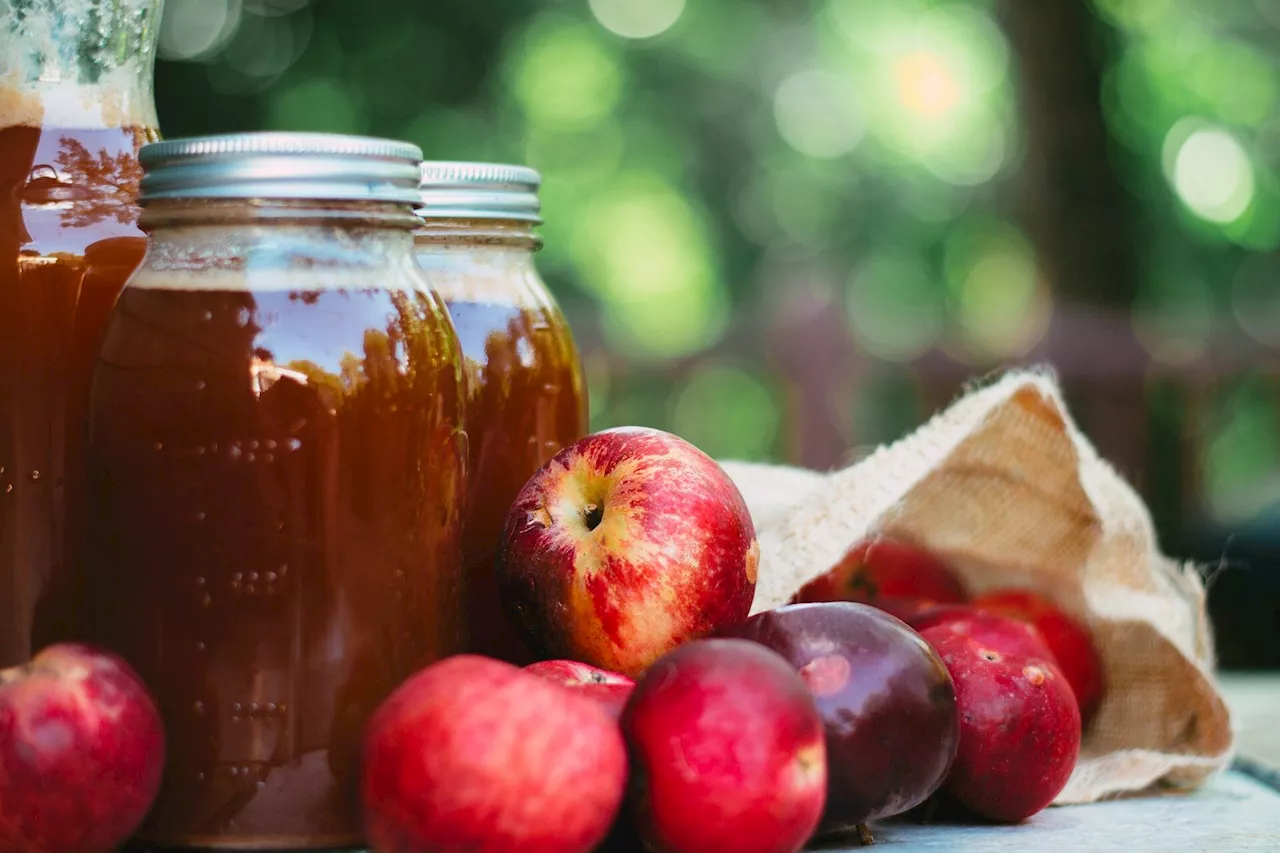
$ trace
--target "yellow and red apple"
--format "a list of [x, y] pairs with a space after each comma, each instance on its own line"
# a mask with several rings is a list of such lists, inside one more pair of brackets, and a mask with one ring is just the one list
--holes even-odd
[[544, 657], [570, 658], [635, 677], [656, 659], [680, 644], [747, 617], [755, 590], [759, 548], [750, 514], [737, 488], [715, 461], [685, 440], [656, 429], [629, 427], [596, 432], [561, 451], [534, 474], [517, 496], [507, 519], [495, 567], [505, 606], [526, 641]]

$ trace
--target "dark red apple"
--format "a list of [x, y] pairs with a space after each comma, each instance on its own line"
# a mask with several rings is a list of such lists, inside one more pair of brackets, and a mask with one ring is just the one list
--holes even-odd
[[1077, 761], [1081, 737], [1080, 715], [1075, 698], [1059, 668], [1045, 660], [1004, 654], [971, 637], [952, 632], [945, 624], [924, 630], [923, 635], [940, 654], [954, 681], [961, 720], [959, 752], [944, 784], [944, 790], [966, 808], [985, 819], [1000, 822], [1018, 822], [1047, 807], [1066, 784]]
[[822, 831], [829, 832], [851, 829], [869, 821], [900, 814], [928, 798], [941, 785], [956, 754], [960, 726], [952, 681], [941, 659], [921, 637], [896, 618], [873, 607], [855, 603], [794, 604], [761, 613], [721, 633], [758, 642], [781, 654], [798, 670], [813, 693], [825, 727], [829, 784]]
[[361, 787], [367, 836], [376, 853], [414, 853], [465, 850], [475, 853], [588, 853], [604, 838], [620, 808], [627, 776], [626, 750], [617, 724], [597, 702], [504, 662], [473, 655], [459, 655], [434, 663], [405, 681], [375, 712], [366, 733]]
[[1079, 704], [1083, 722], [1087, 727], [1101, 702], [1105, 687], [1102, 662], [1088, 629], [1045, 597], [1028, 590], [1007, 589], [987, 593], [975, 600], [974, 605], [988, 611], [1026, 622], [1034, 626], [1043, 638], [1072, 689]]
[[542, 677], [572, 689], [600, 703], [614, 719], [618, 718], [635, 685], [634, 681], [626, 676], [576, 661], [565, 660], [538, 661], [525, 667], [525, 671]]
[[164, 729], [153, 698], [134, 670], [117, 656], [85, 645], [59, 644], [43, 649], [29, 664], [0, 671], [0, 850], [36, 853], [105, 853], [115, 849], [135, 831], [149, 811], [160, 787], [165, 755]]
[[941, 605], [921, 612], [908, 621], [912, 628], [919, 632], [937, 628], [936, 637], [941, 632], [968, 636], [1003, 654], [1017, 657], [1043, 659], [1056, 664], [1056, 660], [1038, 631], [1029, 624], [980, 609], [971, 605]]
[[560, 451], [527, 481], [509, 512], [497, 560], [497, 573], [506, 608], [527, 642], [543, 657], [572, 658], [634, 677], [668, 650], [747, 616], [754, 596], [759, 549], [749, 512], [737, 488], [715, 461], [682, 439], [657, 429], [623, 428], [595, 433]]
[[967, 601], [966, 591], [956, 575], [943, 561], [931, 552], [914, 544], [890, 538], [878, 537], [856, 543], [833, 568], [806, 584], [793, 598], [793, 603], [843, 601], [852, 601], [878, 605], [883, 599], [923, 599], [941, 604]]
[[821, 816], [827, 781], [822, 722], [808, 688], [785, 659], [756, 643], [729, 639], [694, 640], [661, 658], [641, 677], [621, 717], [635, 772], [636, 799], [635, 822], [651, 853], [796, 853], [810, 838]]

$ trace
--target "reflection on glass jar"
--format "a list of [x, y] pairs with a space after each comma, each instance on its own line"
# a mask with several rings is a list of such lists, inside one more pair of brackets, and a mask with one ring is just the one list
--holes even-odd
[[[397, 684], [422, 665], [464, 648], [459, 506], [466, 487], [460, 355], [448, 318], [412, 260], [418, 150], [409, 145], [332, 136], [251, 134], [159, 144], [144, 149], [143, 224], [152, 237], [146, 260], [125, 288], [111, 318], [95, 376], [91, 415], [93, 637], [131, 660], [158, 696], [168, 731], [170, 756], [160, 800], [141, 836], [162, 845], [227, 849], [317, 849], [361, 842], [354, 782], [360, 735], [370, 713]], [[287, 170], [294, 180], [257, 181], [246, 176]]]
[[463, 352], [467, 399], [465, 421], [470, 447], [469, 489], [464, 527], [464, 550], [468, 579], [470, 632], [474, 651], [523, 664], [533, 659], [503, 612], [492, 565], [507, 512], [526, 480], [560, 449], [586, 434], [587, 396], [579, 355], [568, 325], [535, 267], [534, 254], [541, 244], [533, 228], [539, 223], [538, 173], [523, 167], [476, 163], [427, 162], [423, 166], [423, 226], [416, 235], [417, 258], [430, 283], [447, 305]]
[[0, 667], [20, 663], [45, 644], [73, 637], [79, 632], [74, 608], [84, 533], [84, 449], [89, 377], [108, 310], [143, 254], [146, 239], [137, 226], [138, 148], [158, 137], [151, 80], [161, 0], [31, 0], [0, 14]]

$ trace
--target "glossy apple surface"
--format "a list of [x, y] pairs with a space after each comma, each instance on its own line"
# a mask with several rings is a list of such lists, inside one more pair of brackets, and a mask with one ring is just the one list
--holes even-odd
[[988, 611], [1029, 623], [1040, 633], [1070, 685], [1079, 704], [1083, 722], [1087, 727], [1102, 700], [1105, 687], [1102, 662], [1088, 629], [1045, 597], [1029, 590], [1005, 589], [990, 592], [974, 600], [974, 605]]
[[1032, 816], [1050, 804], [1066, 784], [1077, 760], [1081, 737], [1080, 715], [1075, 698], [1062, 674], [1052, 662], [1004, 654], [971, 637], [949, 631], [945, 624], [924, 630], [923, 636], [935, 647], [953, 676], [961, 719], [960, 748], [944, 785], [945, 791], [978, 816], [997, 822], [1017, 822]]
[[851, 601], [878, 605], [883, 599], [906, 600], [922, 599], [938, 604], [959, 603], [967, 600], [966, 591], [956, 575], [945, 562], [928, 550], [908, 542], [884, 537], [876, 537], [857, 543], [832, 569], [805, 585], [793, 599], [793, 603]]
[[945, 665], [927, 643], [901, 621], [871, 606], [854, 603], [814, 603], [785, 606], [753, 617], [721, 633], [758, 642], [781, 654], [797, 669], [813, 693], [824, 722], [827, 749], [829, 787], [822, 827], [824, 833], [851, 829], [869, 821], [900, 814], [928, 798], [941, 785], [956, 754], [960, 732], [954, 688]]
[[982, 610], [972, 605], [943, 605], [922, 611], [909, 620], [911, 627], [922, 634], [929, 629], [938, 628], [933, 637], [948, 633], [971, 637], [1002, 654], [1018, 657], [1048, 660], [1056, 664], [1056, 659], [1035, 627], [1027, 623]]
[[626, 750], [617, 724], [597, 702], [507, 663], [474, 655], [458, 655], [430, 665], [402, 684], [375, 712], [366, 732], [361, 788], [367, 836], [376, 853], [417, 853], [466, 850], [472, 853], [588, 853], [604, 838], [620, 808], [627, 776]]
[[164, 730], [154, 700], [133, 668], [113, 654], [84, 645], [62, 643], [42, 650], [29, 664], [0, 671], [0, 850], [22, 853], [106, 853], [124, 842], [140, 825], [158, 794], [165, 758]]
[[758, 644], [730, 638], [693, 641], [661, 658], [640, 678], [621, 719], [635, 770], [635, 824], [652, 853], [797, 853], [812, 834], [822, 813], [827, 781], [822, 722], [808, 688], [786, 660]]
[[622, 428], [595, 433], [562, 450], [529, 479], [510, 510], [497, 559], [497, 573], [506, 608], [527, 642], [543, 657], [570, 658], [634, 677], [664, 653], [689, 640], [747, 617], [754, 594], [759, 548], [749, 513], [735, 485], [711, 458], [675, 435], [652, 429]]

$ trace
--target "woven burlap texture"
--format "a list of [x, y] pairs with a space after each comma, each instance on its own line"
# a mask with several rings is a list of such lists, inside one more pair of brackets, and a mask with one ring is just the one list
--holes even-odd
[[853, 544], [873, 534], [898, 537], [931, 549], [951, 563], [974, 595], [991, 588], [1015, 586], [1040, 590], [1090, 627], [1103, 659], [1108, 692], [1085, 735], [1080, 760], [1056, 803], [1082, 803], [1154, 787], [1195, 787], [1230, 761], [1233, 740], [1227, 709], [1215, 682], [1212, 636], [1205, 609], [1205, 591], [1196, 567], [1171, 560], [1160, 553], [1148, 511], [1134, 490], [1101, 458], [1071, 420], [1054, 377], [1045, 371], [1016, 371], [973, 390], [911, 434], [843, 470], [824, 474], [725, 461], [757, 520], [762, 556], [754, 612], [784, 605], [804, 583], [832, 568]]

